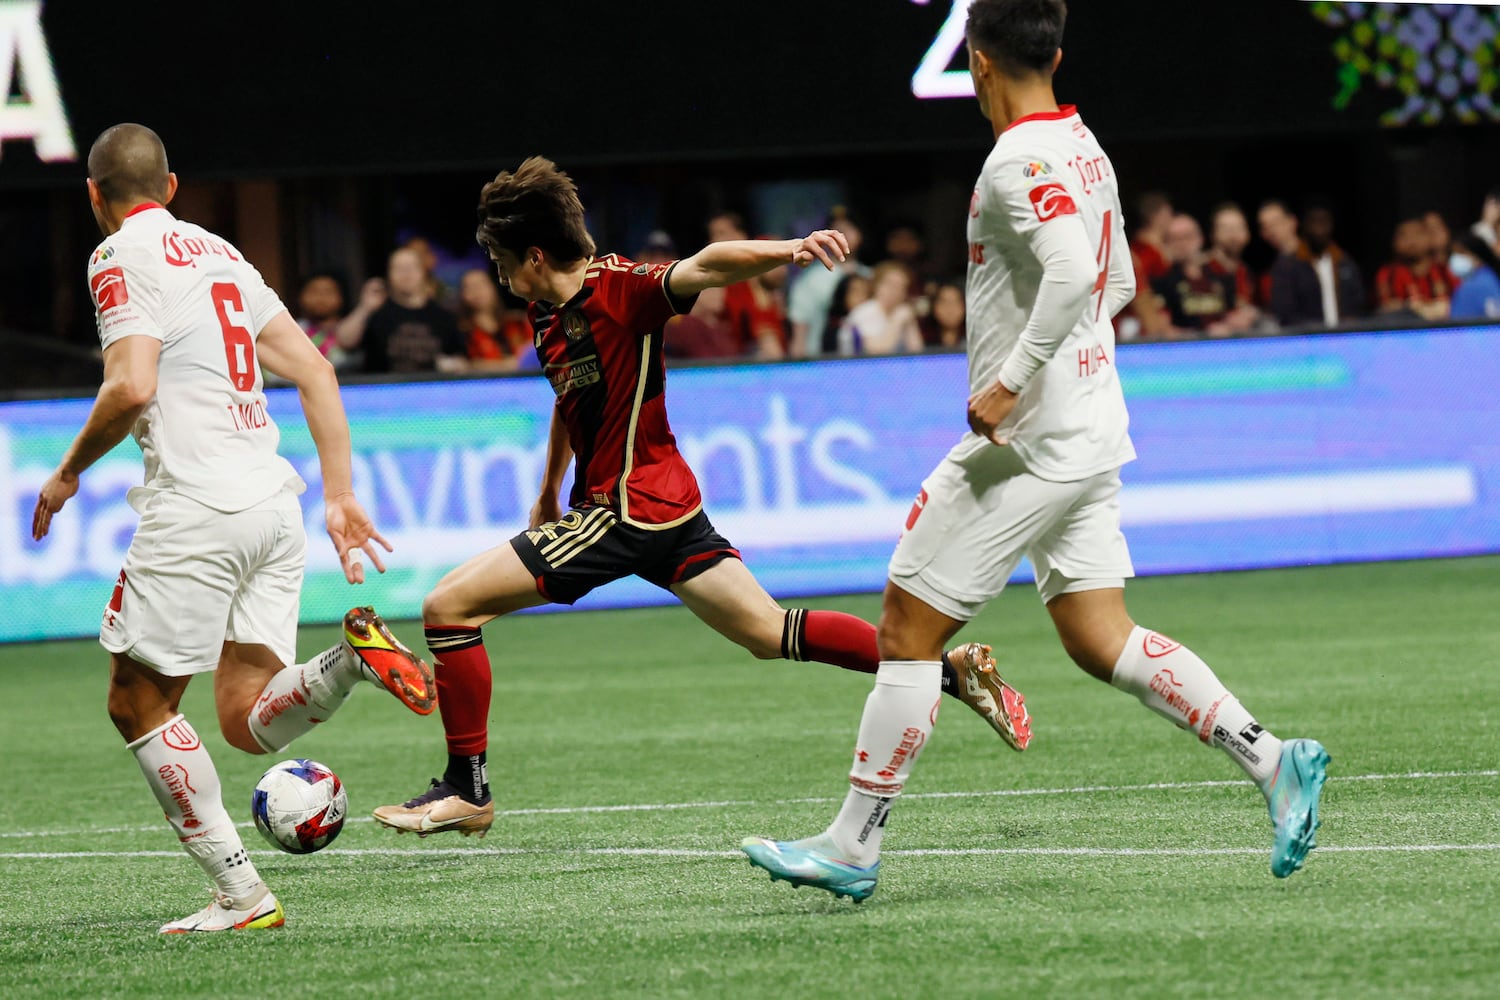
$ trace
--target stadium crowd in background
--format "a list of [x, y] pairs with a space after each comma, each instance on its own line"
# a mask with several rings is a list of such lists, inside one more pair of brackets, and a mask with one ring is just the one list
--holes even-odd
[[[1299, 214], [1288, 201], [1270, 198], [1253, 209], [1254, 229], [1270, 262], [1257, 271], [1245, 260], [1253, 240], [1250, 213], [1231, 201], [1219, 205], [1202, 220], [1176, 210], [1168, 194], [1150, 191], [1136, 200], [1131, 247], [1138, 293], [1114, 323], [1119, 340], [1168, 340], [1346, 327], [1379, 318], [1417, 322], [1500, 317], [1500, 189], [1486, 196], [1478, 219], [1455, 236], [1436, 211], [1413, 216], [1396, 225], [1391, 259], [1376, 269], [1356, 260], [1336, 240], [1336, 219], [1329, 205], [1310, 199]], [[877, 255], [848, 208], [836, 206], [825, 224], [846, 234], [854, 253], [836, 269], [778, 270], [733, 286], [705, 291], [690, 314], [668, 321], [665, 351], [672, 360], [746, 359], [751, 360], [895, 353], [963, 347], [966, 320], [962, 278], [934, 267], [921, 226], [905, 220], [887, 227]], [[455, 288], [440, 280], [434, 247], [419, 235], [394, 248], [385, 278], [367, 279], [346, 315], [344, 290], [336, 276], [320, 271], [305, 279], [298, 297], [299, 320], [314, 342], [341, 370], [369, 373], [508, 372], [537, 367], [524, 307], [485, 269], [466, 265]], [[750, 238], [752, 228], [740, 213], [720, 210], [704, 222], [707, 242]], [[669, 232], [652, 230], [630, 259], [651, 264], [671, 261], [683, 252]]]

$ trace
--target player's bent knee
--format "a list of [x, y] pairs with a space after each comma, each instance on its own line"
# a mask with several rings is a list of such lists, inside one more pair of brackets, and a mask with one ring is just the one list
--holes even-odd
[[422, 604], [422, 617], [425, 625], [434, 625], [451, 624], [465, 613], [456, 607], [457, 602], [453, 599], [452, 591], [441, 583], [424, 597]]

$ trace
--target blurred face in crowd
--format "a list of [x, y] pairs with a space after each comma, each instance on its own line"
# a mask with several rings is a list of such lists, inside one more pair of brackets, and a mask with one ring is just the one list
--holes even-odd
[[1334, 217], [1328, 208], [1316, 207], [1307, 210], [1302, 221], [1302, 232], [1311, 250], [1315, 253], [1321, 254], [1332, 242], [1334, 226]]
[[723, 214], [714, 217], [709, 220], [707, 228], [709, 242], [718, 242], [730, 240], [745, 240], [749, 236], [732, 215]]
[[1203, 239], [1201, 229], [1191, 216], [1179, 215], [1174, 217], [1168, 225], [1165, 244], [1169, 257], [1176, 262], [1186, 262], [1197, 258], [1203, 249]]
[[1271, 204], [1262, 207], [1258, 215], [1260, 234], [1264, 240], [1279, 251], [1287, 252], [1296, 241], [1298, 226], [1297, 218], [1280, 205]]
[[856, 274], [850, 276], [845, 284], [844, 299], [845, 312], [849, 312], [870, 299], [872, 294], [872, 283], [870, 279], [860, 275]]
[[1500, 222], [1500, 195], [1490, 193], [1484, 200], [1481, 211], [1481, 222], [1494, 226]]
[[1238, 209], [1226, 208], [1216, 213], [1213, 220], [1212, 238], [1214, 247], [1237, 259], [1242, 254], [1250, 239], [1248, 223], [1244, 215]]
[[890, 312], [909, 298], [910, 278], [904, 267], [897, 265], [880, 268], [874, 278], [872, 295], [885, 311]]
[[657, 264], [662, 263], [668, 263], [676, 259], [674, 246], [664, 233], [653, 233], [637, 255], [636, 260], [641, 263]]
[[463, 306], [476, 312], [498, 312], [500, 303], [498, 289], [487, 271], [474, 269], [465, 272], [460, 281], [460, 300]]
[[1433, 211], [1428, 211], [1423, 217], [1424, 228], [1428, 238], [1430, 252], [1441, 257], [1446, 257], [1452, 242], [1451, 232], [1440, 213]]
[[424, 270], [429, 274], [435, 271], [437, 264], [437, 258], [430, 244], [424, 237], [413, 237], [404, 244], [405, 248], [410, 249], [416, 252]]
[[1410, 264], [1426, 256], [1431, 248], [1429, 233], [1423, 220], [1409, 220], [1399, 224], [1395, 230], [1392, 246], [1396, 257]]
[[956, 285], [944, 285], [939, 288], [934, 298], [932, 307], [933, 317], [941, 330], [956, 330], [964, 324], [966, 313], [964, 291]]
[[909, 226], [899, 226], [889, 233], [886, 240], [886, 251], [890, 258], [906, 262], [916, 261], [922, 256], [925, 246], [919, 234]]
[[299, 307], [302, 317], [315, 322], [323, 322], [338, 317], [342, 311], [343, 303], [342, 294], [338, 284], [333, 278], [326, 276], [318, 276], [311, 279], [303, 286], [299, 298]]
[[410, 248], [403, 248], [393, 252], [389, 259], [387, 280], [392, 294], [405, 299], [425, 298], [427, 291], [427, 272], [418, 253]]
[[1146, 229], [1164, 238], [1174, 216], [1174, 210], [1170, 204], [1164, 204], [1155, 210], [1146, 220]]

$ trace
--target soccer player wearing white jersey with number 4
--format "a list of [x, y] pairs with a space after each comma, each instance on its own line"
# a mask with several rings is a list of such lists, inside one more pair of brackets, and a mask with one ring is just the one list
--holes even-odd
[[43, 539], [53, 517], [78, 490], [80, 474], [132, 432], [145, 459], [145, 483], [129, 492], [129, 501], [142, 516], [102, 623], [99, 640], [112, 655], [108, 710], [182, 844], [213, 882], [213, 900], [204, 910], [161, 927], [163, 933], [273, 927], [284, 923], [283, 907], [259, 877], [221, 800], [219, 779], [207, 749], [177, 707], [192, 675], [215, 670], [215, 698], [221, 731], [229, 745], [256, 755], [279, 751], [334, 713], [362, 679], [381, 685], [419, 715], [435, 708], [435, 685], [430, 669], [396, 640], [371, 608], [355, 608], [344, 619], [344, 641], [300, 665], [293, 661], [306, 540], [297, 496], [306, 486], [277, 449], [280, 434], [266, 410], [260, 365], [295, 384], [320, 461], [327, 528], [350, 584], [364, 581], [359, 549], [383, 572], [376, 543], [389, 549], [352, 493], [350, 438], [334, 372], [257, 272], [231, 244], [165, 210], [178, 185], [159, 138], [143, 125], [123, 124], [104, 131], [89, 153], [88, 198], [105, 239], [90, 258], [89, 277], [104, 354], [104, 381], [87, 422], [40, 493], [34, 516], [33, 538]]
[[1125, 608], [1123, 585], [1134, 572], [1119, 524], [1120, 466], [1133, 458], [1110, 320], [1135, 294], [1116, 180], [1109, 160], [1072, 106], [1058, 106], [1052, 89], [1066, 14], [1064, 0], [972, 0], [966, 28], [970, 69], [981, 111], [992, 123], [996, 139], [971, 200], [968, 223], [970, 429], [926, 481], [891, 561], [878, 637], [882, 661], [861, 722], [847, 800], [827, 832], [793, 843], [749, 837], [742, 848], [774, 878], [814, 886], [861, 901], [875, 891], [886, 816], [934, 726], [938, 705], [939, 656], [946, 642], [1000, 592], [1023, 555], [1034, 564], [1039, 592], [1068, 654], [1085, 672], [1120, 689], [1232, 758], [1265, 793], [1274, 830], [1271, 871], [1282, 878], [1298, 869], [1312, 846], [1328, 754], [1315, 740], [1279, 740], [1260, 725], [1191, 649], [1135, 624]]

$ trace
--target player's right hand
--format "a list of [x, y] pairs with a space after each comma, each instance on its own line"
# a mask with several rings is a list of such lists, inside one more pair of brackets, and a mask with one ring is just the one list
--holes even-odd
[[819, 260], [830, 272], [836, 268], [835, 261], [844, 262], [851, 251], [845, 235], [836, 230], [818, 230], [800, 240], [794, 241], [791, 263], [799, 267], [805, 267]]
[[378, 572], [385, 573], [385, 565], [374, 543], [378, 543], [388, 552], [393, 551], [392, 546], [375, 528], [368, 515], [352, 493], [343, 493], [325, 500], [325, 520], [328, 533], [334, 544], [347, 581], [353, 585], [365, 582], [364, 569], [357, 550], [363, 550]]
[[33, 541], [40, 541], [48, 532], [52, 516], [56, 513], [79, 491], [79, 481], [77, 476], [65, 473], [59, 468], [48, 479], [40, 492], [34, 512], [33, 523]]
[[528, 524], [528, 529], [534, 529], [543, 524], [558, 521], [561, 517], [561, 508], [557, 493], [543, 493], [537, 500], [530, 513]]

